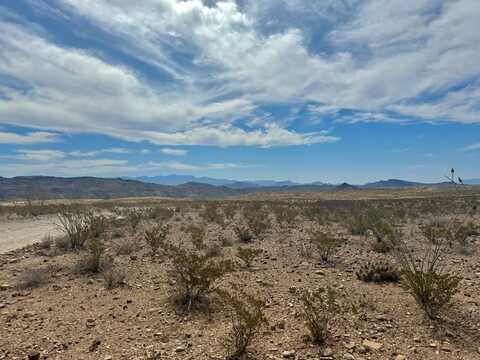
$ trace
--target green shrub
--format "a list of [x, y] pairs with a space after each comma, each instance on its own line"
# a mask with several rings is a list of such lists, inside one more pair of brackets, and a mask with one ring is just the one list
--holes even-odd
[[227, 273], [233, 270], [233, 265], [231, 261], [223, 259], [215, 260], [203, 251], [192, 249], [184, 244], [170, 244], [162, 243], [163, 249], [171, 261], [173, 269], [170, 273], [171, 277], [175, 280], [175, 285], [177, 288], [178, 295], [177, 299], [180, 305], [184, 306], [188, 312], [193, 306], [202, 303], [213, 289], [214, 284]]
[[440, 239], [444, 239], [448, 237], [448, 230], [445, 225], [441, 222], [437, 220], [438, 221], [432, 221], [421, 224], [419, 227], [422, 234], [431, 244], [437, 243]]
[[401, 267], [402, 280], [401, 285], [407, 292], [411, 294], [421, 308], [429, 318], [436, 319], [441, 311], [451, 303], [453, 296], [458, 290], [460, 278], [452, 274], [442, 271], [444, 267], [444, 262], [443, 257], [445, 249], [445, 241], [437, 242], [427, 250], [422, 259], [417, 259], [414, 253], [409, 250], [403, 240], [396, 248], [396, 255]]
[[151, 250], [151, 254], [153, 258], [157, 254], [158, 250], [162, 245], [165, 241], [167, 237], [169, 229], [168, 225], [156, 225], [151, 228], [145, 231], [144, 236], [146, 242], [149, 246]]
[[315, 246], [322, 260], [326, 262], [330, 260], [332, 255], [336, 250], [340, 244], [341, 244], [342, 240], [332, 235], [327, 233], [320, 230], [317, 230], [310, 233], [310, 241], [313, 246]]
[[302, 305], [302, 313], [308, 329], [310, 333], [311, 340], [316, 344], [323, 345], [330, 334], [329, 327], [330, 322], [335, 316], [339, 309], [339, 308], [335, 300], [336, 294], [334, 290], [328, 287], [326, 288], [321, 288], [316, 291], [305, 290], [300, 294], [300, 298]]
[[374, 237], [374, 242], [372, 248], [375, 252], [382, 253], [389, 253], [392, 249], [392, 244], [394, 244], [395, 240], [399, 234], [389, 223], [385, 222], [377, 222], [372, 225], [372, 230]]
[[249, 227], [242, 225], [238, 225], [233, 227], [233, 229], [240, 243], [251, 243], [253, 240], [253, 235], [249, 228]]
[[87, 254], [81, 258], [77, 264], [77, 271], [84, 273], [99, 273], [103, 270], [104, 266], [104, 260], [105, 246], [103, 242], [100, 238], [91, 238], [87, 243]]
[[248, 247], [238, 247], [236, 256], [242, 260], [245, 264], [246, 267], [249, 268], [254, 260], [262, 253], [262, 250]]
[[225, 346], [228, 352], [226, 359], [232, 360], [245, 359], [248, 352], [248, 349], [254, 338], [258, 333], [262, 325], [266, 325], [268, 322], [263, 310], [264, 308], [264, 302], [251, 295], [237, 289], [234, 295], [225, 291], [218, 291], [225, 305], [231, 309], [231, 329], [229, 334], [225, 341]]
[[223, 226], [225, 221], [224, 220], [223, 214], [219, 211], [220, 207], [219, 208], [219, 203], [215, 201], [208, 201], [204, 206], [204, 207], [203, 211], [199, 213], [200, 217], [204, 219], [207, 223], [215, 223], [221, 226]]

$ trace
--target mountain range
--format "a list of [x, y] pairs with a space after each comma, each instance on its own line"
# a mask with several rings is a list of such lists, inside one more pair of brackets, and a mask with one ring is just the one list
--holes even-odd
[[[129, 197], [164, 197], [187, 198], [205, 198], [235, 196], [257, 192], [275, 192], [288, 191], [297, 192], [320, 191], [347, 191], [363, 189], [396, 189], [418, 187], [447, 187], [452, 185], [448, 182], [428, 184], [395, 179], [383, 180], [362, 185], [354, 185], [346, 183], [338, 184], [327, 184], [320, 182], [301, 184], [288, 181], [271, 181], [267, 180], [242, 182], [224, 179], [201, 178], [179, 175], [144, 177], [133, 179], [84, 177], [69, 178], [44, 176], [27, 176], [8, 178], [0, 177], [0, 201], [76, 198], [98, 198], [107, 199]], [[468, 184], [480, 184], [480, 179], [468, 180]], [[188, 180], [196, 180], [184, 182]]]

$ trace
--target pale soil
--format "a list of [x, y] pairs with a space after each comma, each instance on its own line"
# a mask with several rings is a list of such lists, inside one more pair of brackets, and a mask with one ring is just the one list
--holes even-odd
[[0, 219], [0, 254], [3, 253], [14, 250], [39, 242], [46, 236], [50, 235], [54, 236], [59, 234], [61, 232], [56, 225], [56, 216], [45, 216], [41, 217], [35, 218]]

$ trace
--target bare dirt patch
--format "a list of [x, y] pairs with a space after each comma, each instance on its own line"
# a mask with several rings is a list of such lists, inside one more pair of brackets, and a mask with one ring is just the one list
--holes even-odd
[[41, 241], [43, 237], [50, 235], [54, 236], [59, 234], [60, 232], [58, 228], [55, 224], [56, 220], [56, 216], [42, 216], [44, 217], [32, 218], [6, 219], [0, 219], [0, 254], [3, 253], [21, 248]]

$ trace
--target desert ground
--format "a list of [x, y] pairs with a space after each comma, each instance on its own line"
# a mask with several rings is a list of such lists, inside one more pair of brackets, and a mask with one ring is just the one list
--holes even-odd
[[[430, 359], [469, 360], [480, 359], [480, 281], [478, 189], [465, 190], [365, 191], [318, 193], [257, 194], [233, 199], [201, 201], [154, 199], [137, 199], [39, 204], [30, 209], [20, 206], [3, 205], [0, 223], [0, 359], [248, 359], [269, 360], [292, 359], [303, 360]], [[449, 300], [434, 317], [429, 316], [404, 285], [406, 273], [395, 243], [409, 246], [405, 252], [420, 260], [438, 243], [442, 244], [439, 272], [459, 280]], [[232, 324], [241, 324], [235, 299], [242, 300], [246, 310], [260, 310], [266, 320], [257, 323], [245, 353], [236, 353], [228, 339], [232, 339]], [[321, 342], [317, 341], [306, 324], [312, 317], [304, 297], [320, 288], [330, 290], [334, 299], [314, 307], [317, 322], [327, 327]], [[203, 295], [185, 301], [185, 277], [207, 277], [211, 280]], [[77, 247], [71, 247], [79, 231], [61, 232], [61, 219], [69, 226], [81, 219], [91, 227]], [[379, 269], [371, 264], [384, 264], [399, 277], [366, 279], [361, 269]], [[239, 253], [239, 249], [251, 249], [252, 258], [247, 261]], [[247, 303], [248, 295], [255, 299], [256, 303]]]

